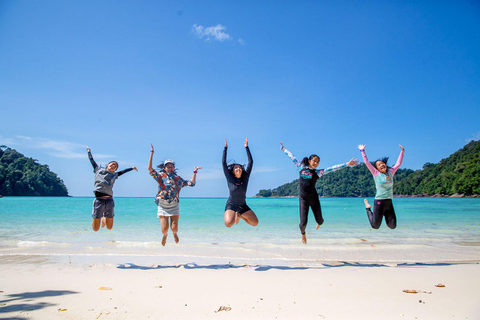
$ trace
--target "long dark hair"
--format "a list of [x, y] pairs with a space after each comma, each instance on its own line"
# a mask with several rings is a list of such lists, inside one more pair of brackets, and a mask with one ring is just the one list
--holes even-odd
[[240, 164], [236, 163], [232, 163], [232, 164], [227, 165], [227, 169], [231, 172], [233, 176], [235, 176], [234, 171], [234, 167], [238, 165], [239, 166], [242, 168], [242, 173], [240, 178], [243, 178], [246, 173], [245, 165]]
[[301, 162], [301, 165], [304, 166], [309, 166], [309, 160], [311, 160], [316, 157], [319, 159], [320, 162], [320, 157], [318, 155], [314, 154], [313, 154], [311, 155], [309, 156], [311, 157], [304, 157]]
[[384, 157], [379, 159], [378, 159], [372, 162], [371, 163], [374, 168], [379, 169], [376, 166], [376, 162], [379, 161], [383, 162], [387, 166], [387, 170], [390, 169], [390, 168], [387, 163], [389, 159], [389, 157]]

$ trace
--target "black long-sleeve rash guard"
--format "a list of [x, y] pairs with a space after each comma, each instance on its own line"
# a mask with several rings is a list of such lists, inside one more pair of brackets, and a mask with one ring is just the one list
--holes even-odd
[[246, 195], [249, 178], [252, 170], [253, 164], [253, 160], [250, 151], [248, 147], [245, 148], [247, 153], [248, 163], [245, 171], [240, 178], [236, 178], [232, 172], [228, 168], [226, 160], [227, 154], [227, 147], [225, 147], [223, 153], [222, 162], [224, 173], [226, 178], [230, 194], [229, 198], [227, 202], [239, 206], [246, 205]]

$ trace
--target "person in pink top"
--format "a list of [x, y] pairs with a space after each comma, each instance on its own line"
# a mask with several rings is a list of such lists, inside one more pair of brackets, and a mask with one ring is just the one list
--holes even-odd
[[376, 190], [373, 213], [371, 210], [371, 206], [366, 199], [364, 200], [368, 218], [372, 228], [377, 229], [380, 227], [384, 216], [386, 223], [389, 228], [394, 229], [396, 228], [396, 217], [392, 201], [393, 197], [393, 177], [401, 165], [403, 160], [404, 153], [404, 149], [400, 144], [401, 151], [396, 164], [391, 168], [387, 166], [388, 157], [386, 158], [380, 159], [372, 163], [369, 162], [365, 152], [365, 145], [358, 145], [358, 148], [361, 152], [364, 162], [369, 170], [372, 174], [375, 182]]

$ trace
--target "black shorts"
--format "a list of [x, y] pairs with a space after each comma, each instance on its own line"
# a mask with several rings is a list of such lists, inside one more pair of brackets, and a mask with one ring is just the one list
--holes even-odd
[[225, 209], [225, 211], [230, 210], [234, 211], [235, 212], [240, 215], [252, 209], [245, 203], [241, 205], [238, 205], [227, 202]]

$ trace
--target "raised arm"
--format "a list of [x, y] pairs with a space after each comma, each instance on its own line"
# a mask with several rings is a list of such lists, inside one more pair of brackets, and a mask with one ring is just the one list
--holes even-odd
[[318, 175], [320, 176], [339, 170], [344, 168], [349, 167], [357, 166], [359, 163], [358, 159], [356, 159], [352, 158], [349, 162], [335, 165], [331, 167], [329, 167], [325, 169], [316, 170]]
[[93, 158], [92, 153], [91, 155], [91, 150], [88, 146], [88, 145], [86, 146], [87, 150], [89, 159], [95, 171], [95, 168], [96, 170], [98, 166], [97, 164]]
[[123, 174], [128, 172], [134, 170], [138, 172], [137, 168], [136, 167], [132, 167], [130, 168], [129, 168], [122, 170], [117, 173], [119, 177], [120, 176], [123, 175]]
[[404, 149], [402, 145], [399, 145], [401, 149], [401, 151], [396, 163], [389, 171], [393, 174], [399, 169], [403, 161], [404, 153], [405, 150]]
[[186, 184], [193, 187], [194, 185], [195, 187], [196, 181], [196, 176], [199, 169], [202, 169], [201, 165], [200, 167], [194, 167], [193, 175], [191, 181], [190, 180], [190, 184]]
[[248, 161], [248, 163], [246, 169], [247, 174], [250, 174], [252, 170], [253, 164], [253, 159], [250, 151], [248, 145], [248, 141], [246, 137], [244, 144], [244, 146], [246, 150]]
[[152, 143], [151, 145], [151, 149], [148, 165], [148, 169], [150, 173], [153, 171], [154, 171], [152, 164], [153, 160], [154, 148]]
[[363, 160], [365, 164], [371, 173], [375, 176], [379, 174], [380, 172], [373, 166], [372, 165], [368, 159], [365, 150], [366, 145], [358, 145], [358, 148], [361, 152]]
[[228, 148], [227, 141], [225, 138], [225, 144], [222, 159], [222, 165], [224, 173], [226, 177], [230, 177], [230, 175], [227, 164], [227, 159], [226, 161], [227, 155], [227, 150]]
[[320, 176], [322, 176], [329, 173], [340, 170], [341, 169], [346, 168], [348, 165], [348, 163], [341, 163], [343, 164], [338, 164], [324, 169], [320, 169], [316, 170], [317, 174]]
[[295, 156], [289, 151], [284, 147], [282, 142], [280, 142], [281, 146], [281, 151], [283, 151], [294, 163], [296, 165], [299, 170], [301, 166], [301, 165]]

